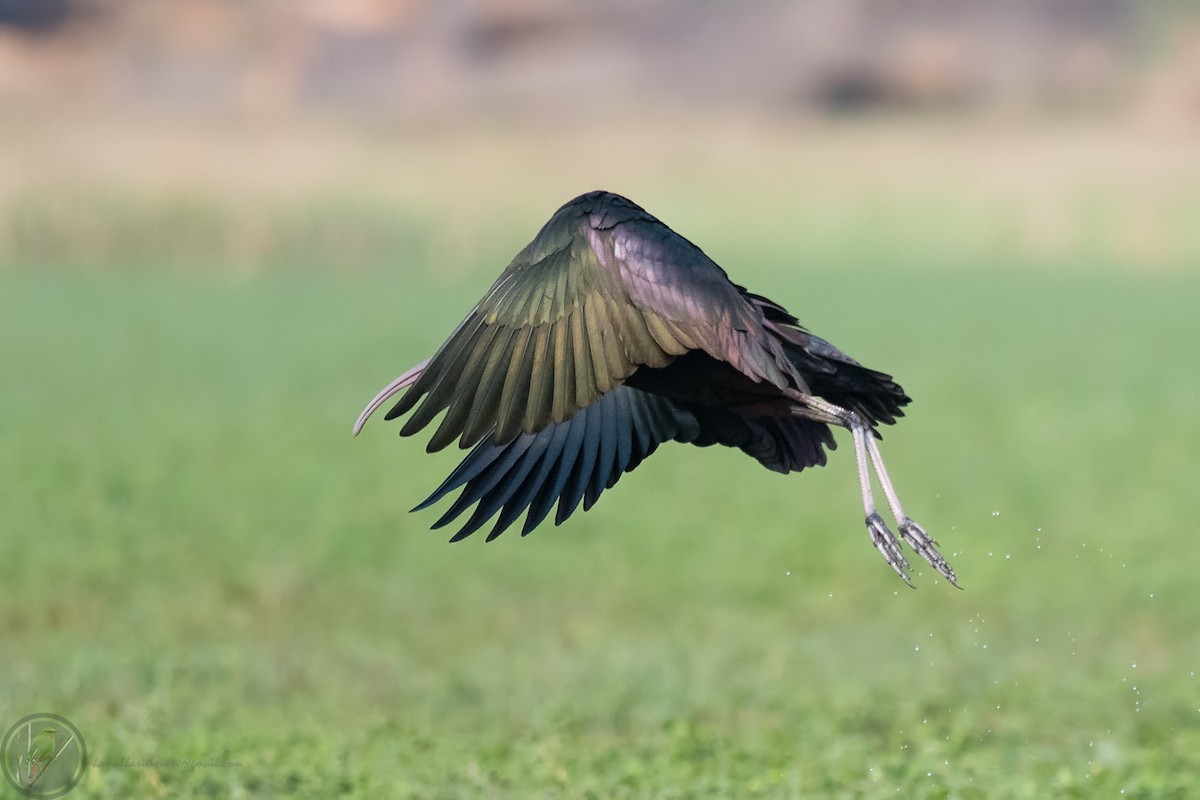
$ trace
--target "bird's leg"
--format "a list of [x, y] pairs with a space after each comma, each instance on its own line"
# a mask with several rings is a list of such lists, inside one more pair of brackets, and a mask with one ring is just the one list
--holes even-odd
[[870, 427], [857, 413], [811, 395], [796, 392], [788, 394], [797, 404], [792, 413], [817, 421], [846, 428], [852, 433], [866, 524], [872, 543], [896, 573], [911, 587], [912, 583], [907, 574], [910, 565], [904, 557], [899, 542], [878, 513], [874, 502], [870, 476], [868, 439], [871, 435]]
[[870, 436], [866, 436], [865, 441], [871, 460], [901, 535], [911, 548], [918, 553], [952, 584], [957, 586], [955, 572], [936, 549], [937, 542], [930, 537], [921, 526], [905, 514], [884, 463], [876, 441]]
[[802, 406], [796, 409], [797, 413], [810, 418], [849, 429], [853, 437], [867, 527], [873, 543], [891, 567], [911, 586], [911, 582], [906, 571], [910, 566], [902, 554], [897, 539], [877, 512], [872, 495], [868, 463], [873, 465], [890, 508], [897, 521], [901, 535], [907, 543], [951, 583], [957, 586], [955, 573], [936, 549], [936, 544], [917, 523], [904, 514], [897, 495], [886, 470], [871, 427], [860, 414], [815, 396], [796, 393], [793, 398]]
[[853, 437], [866, 523], [873, 544], [897, 574], [912, 588], [913, 585], [907, 573], [910, 565], [903, 555], [898, 541], [877, 512], [873, 498], [870, 475], [868, 464], [869, 440], [870, 435], [865, 425], [854, 425], [849, 427]]
[[365, 407], [357, 419], [353, 428], [353, 435], [357, 436], [369, 417], [392, 396], [416, 382], [424, 372], [429, 362], [428, 359], [414, 366], [385, 386]]

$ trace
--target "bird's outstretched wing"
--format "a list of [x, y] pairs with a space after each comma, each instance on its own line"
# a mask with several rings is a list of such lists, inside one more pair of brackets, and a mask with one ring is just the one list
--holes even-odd
[[787, 472], [825, 463], [824, 446], [835, 447], [827, 425], [796, 417], [746, 418], [724, 409], [690, 407], [622, 384], [566, 421], [551, 423], [538, 432], [522, 434], [507, 444], [498, 444], [490, 439], [481, 440], [447, 479], [413, 511], [424, 509], [461, 487], [461, 493], [433, 527], [445, 527], [476, 506], [452, 541], [458, 541], [477, 531], [499, 512], [498, 518], [487, 537], [489, 541], [507, 529], [529, 508], [521, 535], [530, 533], [558, 503], [555, 524], [563, 523], [582, 502], [585, 511], [625, 473], [633, 470], [663, 443], [671, 440], [703, 446], [719, 444], [741, 449], [774, 471]]
[[447, 411], [427, 448], [438, 451], [457, 438], [465, 449], [487, 437], [502, 445], [523, 433], [536, 433], [552, 422], [563, 422], [619, 385], [640, 366], [661, 367], [688, 350], [702, 350], [754, 379], [783, 387], [801, 380], [775, 339], [763, 331], [761, 311], [748, 301], [722, 270], [698, 248], [632, 202], [611, 193], [593, 191], [564, 205], [510, 264], [480, 302], [430, 360], [423, 373], [387, 415], [388, 420], [413, 410], [400, 435], [411, 435], [423, 429], [443, 410]]

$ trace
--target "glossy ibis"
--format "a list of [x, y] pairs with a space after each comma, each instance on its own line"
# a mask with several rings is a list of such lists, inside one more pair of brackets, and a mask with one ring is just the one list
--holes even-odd
[[873, 465], [903, 540], [952, 584], [957, 578], [926, 532], [904, 513], [875, 441], [879, 424], [893, 424], [910, 399], [888, 375], [867, 368], [803, 327], [781, 306], [734, 283], [702, 250], [623, 196], [597, 190], [563, 205], [510, 264], [434, 355], [387, 385], [365, 408], [353, 427], [356, 435], [371, 414], [396, 393], [408, 389], [386, 415], [387, 420], [412, 412], [399, 432], [403, 437], [418, 433], [445, 411], [427, 447], [433, 453], [456, 441], [471, 453], [416, 511], [459, 489], [463, 491], [433, 527], [447, 525], [475, 504], [474, 511], [451, 541], [467, 537], [499, 512], [487, 540], [497, 537], [527, 510], [522, 536], [538, 525], [557, 502], [556, 525], [583, 503], [584, 510], [665, 441], [737, 447], [769, 469], [785, 473], [827, 463], [824, 448], [835, 448], [830, 425], [848, 428], [853, 438], [867, 527], [874, 547], [908, 584], [908, 563], [895, 536], [877, 512], [872, 496], [870, 469]]

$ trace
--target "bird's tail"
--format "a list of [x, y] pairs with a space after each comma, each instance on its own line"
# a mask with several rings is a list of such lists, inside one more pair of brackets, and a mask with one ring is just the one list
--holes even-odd
[[776, 303], [757, 295], [746, 293], [747, 298], [761, 310], [766, 326], [779, 340], [788, 359], [807, 382], [812, 392], [839, 406], [856, 411], [874, 425], [895, 423], [897, 417], [903, 416], [902, 407], [911, 400], [891, 376], [865, 367], [827, 341], [805, 330], [794, 316]]

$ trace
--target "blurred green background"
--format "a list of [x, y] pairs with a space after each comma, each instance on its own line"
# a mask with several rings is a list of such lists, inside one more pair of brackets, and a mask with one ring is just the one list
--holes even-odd
[[[0, 658], [0, 727], [42, 710], [73, 720], [97, 760], [70, 797], [1191, 797], [1200, 783], [1199, 471], [1200, 343], [1200, 27], [1188, 7], [1101, 0], [1039, 4], [823, 2], [570, 5], [564, 2], [131, 3], [14, 1], [0, 6]], [[848, 436], [825, 469], [779, 477], [737, 453], [669, 446], [564, 527], [452, 545], [426, 529], [437, 513], [406, 514], [457, 463], [377, 420], [351, 440], [351, 421], [379, 386], [435, 348], [560, 203], [595, 187], [625, 193], [705, 249], [735, 280], [784, 304], [815, 332], [901, 381], [915, 402], [882, 446], [906, 507], [939, 541], [961, 578], [961, 593], [921, 569], [911, 592], [883, 564], [864, 533]]]

